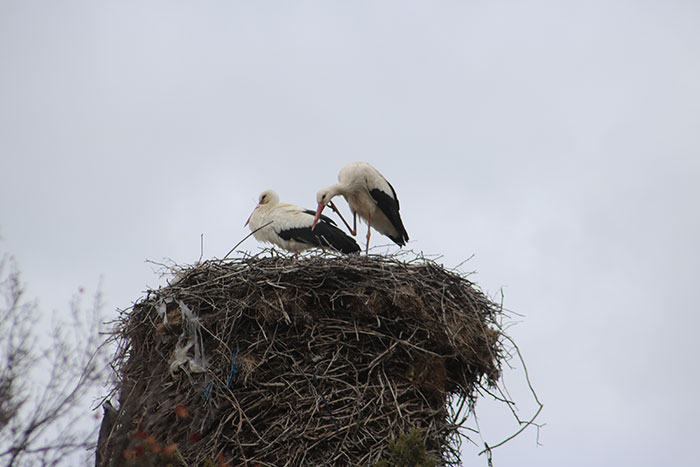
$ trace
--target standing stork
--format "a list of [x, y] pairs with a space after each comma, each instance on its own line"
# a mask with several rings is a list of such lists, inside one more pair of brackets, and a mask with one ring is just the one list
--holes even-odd
[[[352, 162], [341, 169], [338, 176], [339, 183], [322, 189], [317, 194], [318, 205], [314, 221], [313, 227], [317, 226], [322, 212], [326, 205], [330, 204], [331, 208], [338, 214], [353, 235], [357, 235], [357, 215], [368, 223], [366, 252], [368, 252], [370, 236], [372, 227], [382, 234], [388, 237], [399, 246], [403, 246], [409, 238], [399, 214], [399, 202], [394, 189], [379, 171], [366, 162]], [[333, 203], [332, 198], [338, 195], [344, 196], [353, 214], [353, 228], [347, 223]]]
[[254, 236], [258, 241], [272, 243], [296, 254], [300, 251], [314, 247], [329, 248], [345, 253], [360, 252], [360, 247], [356, 242], [337, 227], [333, 221], [324, 215], [312, 231], [312, 226], [315, 222], [314, 210], [306, 210], [293, 204], [281, 203], [278, 194], [273, 190], [266, 190], [260, 194], [259, 202], [244, 225], [249, 225]]

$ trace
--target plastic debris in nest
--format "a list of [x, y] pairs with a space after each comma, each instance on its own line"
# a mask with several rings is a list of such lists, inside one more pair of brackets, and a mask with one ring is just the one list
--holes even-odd
[[[182, 327], [182, 332], [173, 350], [169, 365], [169, 370], [171, 374], [181, 368], [192, 373], [202, 373], [206, 371], [207, 365], [201, 330], [201, 321], [182, 300], [170, 296], [166, 296], [159, 299], [155, 306], [155, 310], [162, 323], [158, 328], [162, 331], [170, 325], [169, 318], [173, 322], [173, 316], [179, 312], [177, 323]], [[175, 303], [178, 307], [168, 312], [167, 303]]]

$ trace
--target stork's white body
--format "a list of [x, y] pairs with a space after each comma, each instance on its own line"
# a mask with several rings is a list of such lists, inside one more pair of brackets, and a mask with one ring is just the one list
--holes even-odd
[[368, 224], [367, 243], [368, 248], [370, 233], [370, 227], [387, 236], [400, 246], [404, 245], [409, 238], [399, 214], [399, 202], [393, 187], [379, 171], [366, 162], [353, 162], [342, 168], [338, 176], [339, 183], [320, 190], [317, 195], [318, 208], [317, 217], [325, 205], [329, 203], [334, 196], [341, 195], [345, 198], [353, 214], [353, 228], [343, 220], [354, 235], [356, 235], [356, 217], [358, 216]]
[[344, 190], [342, 194], [348, 203], [352, 213], [358, 215], [365, 223], [369, 224], [371, 218], [371, 226], [384, 235], [396, 237], [400, 236], [398, 229], [392, 224], [385, 213], [378, 206], [378, 202], [370, 195], [370, 190], [377, 189], [398, 202], [393, 189], [381, 173], [369, 164], [364, 162], [353, 162], [342, 168], [337, 177]]
[[321, 222], [322, 226], [320, 230], [310, 231], [314, 220], [313, 212], [292, 204], [280, 202], [277, 193], [272, 190], [267, 190], [260, 195], [260, 200], [247, 222], [255, 238], [259, 241], [273, 244], [291, 252], [297, 253], [310, 248], [319, 247], [329, 247], [345, 253], [361, 250], [355, 241], [338, 229], [330, 219], [324, 217]]
[[259, 241], [273, 244], [292, 252], [299, 252], [314, 246], [305, 243], [299, 242], [293, 239], [285, 240], [280, 236], [280, 232], [287, 230], [306, 226], [309, 228], [313, 219], [309, 220], [310, 215], [305, 213], [303, 209], [298, 206], [287, 203], [279, 203], [273, 206], [267, 205], [259, 205], [254, 211], [250, 219], [249, 226], [255, 238]]

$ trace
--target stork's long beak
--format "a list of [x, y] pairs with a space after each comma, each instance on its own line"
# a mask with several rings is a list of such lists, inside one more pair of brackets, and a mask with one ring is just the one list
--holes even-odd
[[257, 208], [259, 206], [256, 206], [252, 212], [251, 213], [251, 214], [244, 225], [244, 227], [248, 225], [251, 219], [253, 214]]
[[318, 222], [321, 216], [321, 214], [325, 206], [323, 203], [319, 203], [317, 209], [313, 223], [312, 222], [311, 230], [313, 230]]

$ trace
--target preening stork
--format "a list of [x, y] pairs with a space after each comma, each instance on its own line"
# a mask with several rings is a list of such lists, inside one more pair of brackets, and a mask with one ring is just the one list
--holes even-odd
[[[357, 235], [357, 215], [368, 223], [366, 252], [368, 252], [371, 229], [372, 227], [379, 232], [388, 237], [398, 245], [403, 246], [409, 238], [399, 214], [399, 202], [394, 189], [379, 171], [366, 162], [354, 162], [347, 165], [340, 170], [338, 177], [339, 183], [322, 189], [317, 194], [317, 201], [318, 205], [313, 226], [315, 227], [322, 217], [322, 212], [326, 205], [330, 204], [331, 208], [336, 211], [352, 234]], [[332, 198], [340, 194], [346, 199], [353, 214], [353, 228], [347, 223], [333, 203]]]
[[297, 253], [303, 250], [316, 247], [329, 248], [345, 253], [359, 252], [361, 247], [350, 237], [338, 228], [332, 220], [323, 215], [312, 231], [315, 219], [313, 210], [306, 210], [293, 204], [281, 203], [278, 194], [273, 190], [266, 190], [260, 194], [259, 202], [244, 225], [249, 225], [254, 236], [258, 241], [271, 243], [291, 252]]

